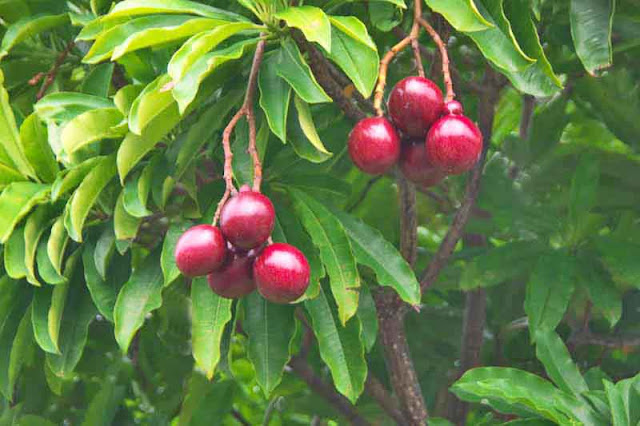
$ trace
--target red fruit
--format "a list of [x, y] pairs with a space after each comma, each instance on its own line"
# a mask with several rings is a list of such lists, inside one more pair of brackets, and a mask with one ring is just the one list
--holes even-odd
[[425, 136], [430, 126], [441, 116], [443, 109], [443, 96], [441, 90], [435, 83], [428, 79], [422, 77], [412, 76], [404, 79], [397, 83], [390, 95], [388, 103], [388, 109], [392, 120], [396, 127], [402, 131], [405, 136], [413, 138], [421, 138]]
[[302, 296], [309, 285], [310, 271], [308, 262], [304, 254], [294, 246], [282, 243], [274, 243], [263, 250], [256, 260], [253, 268], [255, 281], [259, 292], [270, 302], [283, 304], [293, 302]]
[[473, 168], [479, 157], [482, 150], [482, 134], [476, 125], [464, 115], [446, 115], [436, 122], [430, 130], [426, 140], [426, 152], [433, 165], [443, 170], [449, 174], [461, 174]]
[[399, 165], [405, 177], [412, 182], [423, 187], [430, 187], [435, 185], [442, 181], [445, 176], [443, 171], [433, 166], [429, 160], [426, 151], [425, 144], [422, 143], [410, 144], [403, 145]]
[[226, 263], [220, 269], [209, 274], [207, 278], [209, 285], [213, 292], [222, 297], [232, 299], [242, 297], [249, 294], [254, 291], [256, 287], [253, 278], [253, 265], [255, 258], [255, 253], [252, 251], [248, 253], [234, 253], [230, 255]]
[[445, 103], [445, 112], [446, 114], [457, 115], [462, 115], [463, 113], [463, 108], [461, 103], [457, 101], [453, 100], [452, 100]]
[[220, 227], [224, 235], [231, 244], [240, 249], [249, 250], [257, 247], [265, 243], [271, 234], [275, 223], [275, 211], [273, 205], [269, 199], [261, 193], [253, 191], [247, 186], [241, 188], [239, 193], [231, 198], [224, 206], [221, 212], [220, 221]]
[[190, 277], [203, 276], [212, 272], [221, 266], [225, 260], [227, 252], [224, 238], [219, 228], [209, 225], [204, 224], [192, 227], [183, 233], [177, 242], [174, 254], [177, 266], [184, 276]]
[[398, 160], [400, 153], [400, 140], [396, 132], [390, 122], [385, 117], [373, 117], [363, 119], [357, 123], [349, 135], [348, 146], [350, 156], [355, 165], [361, 170], [366, 173], [373, 174], [383, 174], [393, 166]]

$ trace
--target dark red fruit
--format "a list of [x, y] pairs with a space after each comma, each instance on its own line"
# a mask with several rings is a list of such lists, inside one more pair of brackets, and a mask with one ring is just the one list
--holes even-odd
[[184, 232], [177, 242], [174, 254], [177, 266], [184, 276], [191, 277], [203, 276], [212, 272], [221, 266], [224, 262], [227, 254], [226, 243], [222, 234], [219, 228], [209, 225], [204, 224], [195, 226]]
[[461, 174], [473, 168], [479, 157], [482, 150], [482, 134], [476, 125], [464, 115], [446, 115], [437, 121], [429, 131], [426, 141], [426, 152], [432, 164], [450, 174]]
[[249, 294], [254, 291], [256, 287], [253, 278], [253, 265], [255, 258], [255, 253], [251, 251], [247, 253], [238, 252], [230, 254], [226, 262], [220, 269], [209, 274], [207, 278], [209, 285], [213, 292], [222, 297], [232, 299], [242, 297]]
[[445, 114], [458, 115], [462, 115], [463, 113], [463, 108], [461, 103], [457, 101], [453, 100], [452, 100], [445, 103]]
[[240, 249], [249, 250], [257, 247], [265, 243], [271, 234], [275, 223], [275, 211], [273, 205], [269, 199], [261, 193], [253, 191], [247, 186], [245, 186], [225, 204], [221, 212], [220, 221], [220, 227], [224, 235], [231, 244]]
[[383, 117], [372, 117], [363, 119], [357, 123], [349, 135], [348, 146], [350, 156], [355, 165], [361, 170], [366, 173], [373, 174], [382, 174], [389, 170], [398, 160], [400, 153], [400, 140], [395, 130], [389, 121]]
[[444, 104], [441, 90], [435, 83], [428, 79], [422, 77], [412, 76], [404, 79], [398, 82], [391, 92], [388, 103], [388, 109], [392, 120], [396, 127], [401, 130], [406, 137], [415, 138], [421, 138], [426, 135], [430, 127], [438, 118], [442, 113]]
[[433, 166], [429, 160], [424, 143], [418, 143], [403, 145], [399, 164], [404, 175], [407, 179], [416, 184], [423, 187], [430, 187], [435, 185], [442, 181], [446, 175], [443, 171]]
[[310, 271], [308, 262], [304, 254], [294, 246], [282, 243], [274, 243], [263, 250], [256, 260], [253, 267], [254, 277], [258, 290], [263, 297], [271, 302], [283, 304], [293, 302], [302, 296], [309, 285]]

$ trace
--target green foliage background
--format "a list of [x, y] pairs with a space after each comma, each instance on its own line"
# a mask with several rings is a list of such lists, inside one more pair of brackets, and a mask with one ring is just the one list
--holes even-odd
[[[407, 317], [408, 340], [428, 408], [433, 416], [444, 418], [454, 396], [474, 403], [467, 424], [570, 424], [630, 426], [640, 424], [640, 218], [640, 121], [640, 9], [634, 0], [426, 0], [426, 9], [441, 30], [452, 29], [449, 45], [457, 94], [470, 118], [478, 119], [482, 92], [494, 89], [497, 95], [488, 156], [476, 209], [465, 231], [483, 243], [460, 242], [436, 284], [421, 296], [418, 279], [442, 240], [464, 194], [466, 176], [449, 178], [436, 189], [418, 192], [419, 254], [415, 270], [399, 255], [399, 206], [394, 176], [372, 179], [353, 168], [346, 153], [346, 138], [353, 124], [317, 81], [308, 57], [291, 35], [298, 31], [334, 64], [335, 74], [349, 80], [350, 99], [369, 98], [376, 82], [380, 56], [399, 40], [392, 29], [411, 27], [411, 5], [400, 1], [311, 0], [292, 6], [284, 1], [89, 0], [0, 0], [3, 37], [0, 48], [0, 234], [3, 257], [0, 284], [0, 425], [98, 424], [302, 424], [346, 421], [333, 406], [320, 398], [286, 365], [302, 351], [320, 379], [333, 384], [371, 423], [394, 424], [364, 389], [369, 373], [389, 387], [372, 294], [391, 287], [406, 303], [421, 308]], [[265, 191], [277, 207], [276, 241], [290, 242], [304, 251], [311, 263], [312, 285], [296, 306], [274, 306], [255, 294], [234, 302], [214, 296], [203, 279], [186, 282], [172, 261], [176, 239], [190, 224], [210, 221], [223, 191], [221, 133], [232, 113], [241, 105], [253, 51], [260, 37], [268, 39], [257, 95], [258, 148], [265, 165]], [[485, 289], [487, 306], [481, 364], [457, 380], [465, 292]], [[248, 128], [241, 122], [233, 136], [234, 170], [238, 185], [252, 180], [254, 172], [247, 152]], [[405, 51], [390, 67], [389, 86], [416, 70], [410, 51]], [[420, 42], [437, 59], [436, 47], [424, 35]], [[316, 335], [309, 346], [307, 327]]]

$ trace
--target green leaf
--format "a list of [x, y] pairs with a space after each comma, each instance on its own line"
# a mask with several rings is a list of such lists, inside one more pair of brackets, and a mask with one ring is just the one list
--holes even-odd
[[[60, 349], [59, 342], [63, 316], [71, 283], [65, 281], [65, 283], [55, 286], [52, 293], [50, 304], [47, 314], [47, 328], [52, 344], [56, 350], [50, 353], [60, 353]], [[66, 277], [72, 275], [72, 271], [69, 274], [65, 273]]]
[[125, 397], [127, 389], [125, 385], [118, 385], [109, 380], [104, 380], [100, 389], [95, 395], [91, 401], [85, 412], [83, 426], [109, 426], [113, 424], [114, 417], [118, 413], [120, 405]]
[[67, 207], [65, 214], [68, 214], [69, 222], [65, 224], [70, 237], [77, 242], [82, 242], [82, 231], [89, 212], [96, 202], [102, 191], [113, 178], [116, 174], [115, 159], [113, 155], [101, 159], [89, 173], [74, 193]]
[[379, 327], [375, 302], [367, 285], [361, 288], [360, 298], [357, 312], [357, 316], [362, 326], [362, 340], [368, 354], [372, 350], [375, 345], [377, 338]]
[[317, 248], [330, 280], [331, 289], [338, 306], [340, 322], [344, 325], [356, 313], [358, 302], [358, 289], [360, 285], [360, 279], [349, 239], [344, 228], [338, 219], [323, 205], [302, 191], [290, 187], [288, 191], [292, 199], [295, 210], [300, 220]]
[[361, 325], [357, 317], [351, 319], [342, 327], [334, 317], [334, 313], [324, 292], [321, 290], [319, 296], [314, 299], [305, 301], [305, 308], [311, 317], [312, 327], [318, 341], [320, 354], [330, 371], [337, 390], [344, 395], [354, 404], [362, 392], [367, 375], [367, 366], [364, 356], [365, 351], [361, 339]]
[[107, 98], [109, 94], [109, 90], [111, 86], [115, 64], [113, 63], [106, 63], [93, 67], [85, 78], [82, 85], [81, 90], [84, 93], [105, 98]]
[[31, 292], [28, 286], [21, 282], [15, 281], [5, 276], [0, 279], [0, 392], [6, 400], [13, 400], [13, 395], [14, 389], [10, 372], [12, 346], [16, 337], [22, 319], [29, 305], [30, 301]]
[[319, 136], [308, 104], [301, 99], [298, 95], [294, 95], [294, 104], [296, 108], [299, 125], [307, 139], [320, 153], [329, 156], [333, 155], [325, 148]]
[[329, 18], [320, 8], [312, 6], [292, 6], [276, 14], [275, 17], [284, 21], [290, 27], [298, 28], [304, 35], [307, 40], [317, 43], [327, 51], [331, 53], [331, 24]]
[[116, 240], [121, 241], [128, 241], [133, 240], [136, 236], [141, 223], [141, 219], [132, 216], [124, 209], [123, 194], [122, 191], [118, 198], [114, 210], [114, 229]]
[[613, 426], [625, 426], [635, 424], [638, 420], [637, 405], [640, 401], [640, 393], [638, 389], [640, 385], [640, 375], [633, 378], [619, 381], [615, 385], [605, 379], [604, 383], [606, 395], [612, 413]]
[[426, 0], [427, 5], [436, 12], [444, 16], [447, 21], [457, 30], [463, 32], [473, 32], [486, 30], [494, 26], [492, 23], [486, 20], [478, 10], [473, 0]]
[[13, 182], [17, 182], [24, 181], [25, 177], [21, 173], [14, 169], [0, 162], [0, 189]]
[[20, 139], [24, 153], [26, 158], [33, 168], [38, 178], [44, 182], [50, 183], [54, 181], [59, 169], [53, 153], [49, 145], [46, 127], [42, 124], [36, 114], [30, 114], [24, 121], [20, 127]]
[[2, 215], [0, 215], [0, 243], [6, 243], [16, 225], [34, 206], [48, 200], [50, 186], [46, 185], [29, 182], [14, 182], [7, 186], [0, 195], [0, 211], [2, 211]]
[[66, 169], [59, 173], [56, 179], [51, 186], [51, 199], [55, 202], [62, 196], [77, 187], [91, 170], [102, 161], [103, 157], [93, 157], [77, 165]]
[[563, 318], [574, 290], [575, 282], [575, 259], [562, 252], [546, 253], [539, 257], [534, 270], [527, 284], [525, 308], [528, 318], [530, 332], [533, 339], [538, 331], [549, 330], [554, 330]]
[[367, 99], [371, 94], [377, 81], [380, 60], [374, 44], [369, 36], [363, 23], [354, 17], [332, 17], [332, 49], [328, 57], [338, 65], [353, 82], [357, 90]]
[[255, 292], [246, 297], [243, 303], [244, 311], [243, 329], [248, 334], [247, 354], [254, 366], [256, 373], [256, 379], [264, 394], [268, 398], [281, 381], [284, 369], [290, 358], [290, 351], [295, 328], [294, 311], [294, 306], [273, 304], [264, 299], [259, 293]]
[[[287, 131], [288, 139], [291, 144], [293, 149], [298, 156], [312, 163], [321, 163], [327, 161], [333, 154], [328, 152], [320, 140], [314, 123], [309, 121], [311, 117], [306, 104], [301, 99], [296, 103], [295, 100], [291, 103], [295, 103], [297, 108], [291, 108], [287, 118]], [[299, 105], [304, 115], [301, 117], [298, 110]], [[300, 99], [296, 94], [293, 95], [295, 99]], [[315, 145], [323, 147], [320, 151]], [[313, 142], [310, 138], [313, 138]]]
[[134, 271], [130, 278], [123, 286], [118, 295], [114, 309], [115, 334], [116, 340], [123, 353], [126, 353], [135, 334], [143, 325], [146, 315], [158, 308], [162, 305], [162, 293], [163, 284], [162, 273], [159, 262], [160, 252], [156, 251], [147, 256], [140, 266]]
[[599, 259], [593, 258], [585, 258], [581, 260], [579, 269], [577, 271], [578, 278], [576, 283], [585, 288], [596, 311], [602, 313], [609, 323], [611, 329], [620, 321], [622, 314], [622, 304], [623, 294], [616, 286], [609, 275], [600, 267]]
[[208, 379], [212, 379], [217, 365], [221, 358], [220, 347], [221, 341], [225, 326], [232, 319], [231, 310], [232, 300], [223, 298], [212, 292], [205, 277], [200, 277], [193, 280], [191, 289], [192, 311], [192, 327], [191, 334], [193, 355], [197, 365], [204, 370]]
[[172, 57], [167, 67], [168, 73], [173, 81], [178, 81], [184, 77], [188, 71], [201, 56], [209, 52], [227, 39], [243, 31], [258, 28], [255, 24], [244, 22], [221, 25], [209, 31], [202, 32], [193, 36], [180, 47]]
[[602, 260], [615, 281], [638, 288], [640, 288], [640, 264], [636, 261], [640, 255], [640, 245], [632, 242], [611, 237], [601, 237], [595, 240], [597, 249], [602, 256]]
[[363, 222], [346, 213], [334, 212], [341, 222], [349, 237], [357, 262], [371, 268], [377, 276], [379, 285], [392, 287], [404, 301], [412, 305], [420, 305], [421, 295], [420, 286], [412, 269], [395, 247], [383, 237], [378, 230], [367, 225]]
[[110, 99], [81, 93], [69, 92], [57, 92], [45, 96], [34, 105], [34, 110], [42, 120], [68, 121], [82, 113], [90, 110], [106, 108], [112, 108], [114, 105]]
[[35, 289], [31, 309], [33, 332], [35, 340], [43, 351], [50, 353], [60, 353], [56, 343], [54, 343], [49, 332], [49, 311], [51, 306], [53, 290], [55, 288], [50, 286], [46, 286], [42, 288]]
[[183, 13], [196, 15], [214, 19], [227, 20], [247, 20], [240, 15], [224, 10], [193, 1], [183, 0], [127, 0], [118, 3], [109, 13], [108, 19], [136, 16], [150, 14], [181, 14]]
[[24, 228], [19, 228], [14, 230], [7, 242], [5, 244], [3, 248], [4, 267], [8, 276], [14, 279], [20, 279], [25, 277], [27, 272], [24, 260], [25, 256], [25, 249]]
[[258, 84], [260, 91], [260, 98], [259, 102], [261, 107], [264, 112], [271, 130], [283, 143], [287, 143], [287, 120], [290, 102], [291, 92], [291, 87], [283, 78], [279, 77], [278, 72], [279, 65], [282, 61], [281, 56], [283, 51], [279, 50], [272, 54], [266, 53], [261, 67], [258, 80]]
[[37, 247], [36, 260], [37, 268], [39, 276], [48, 284], [55, 285], [65, 282], [65, 278], [59, 273], [55, 269], [47, 253], [47, 242], [42, 237]]
[[170, 90], [164, 87], [172, 80], [167, 74], [163, 74], [151, 83], [146, 86], [135, 100], [131, 106], [128, 118], [129, 128], [134, 134], [141, 135], [145, 128], [167, 109], [175, 108], [176, 106]]
[[113, 312], [118, 292], [117, 283], [116, 275], [123, 270], [125, 274], [128, 273], [128, 268], [121, 264], [105, 279], [98, 272], [94, 259], [96, 250], [94, 243], [88, 242], [83, 245], [82, 257], [85, 281], [93, 301], [100, 314], [108, 320], [114, 322]]
[[559, 388], [564, 391], [573, 394], [578, 397], [589, 389], [577, 366], [573, 361], [564, 343], [554, 330], [539, 330], [536, 335], [536, 356], [543, 364], [548, 375]]
[[25, 40], [35, 36], [44, 31], [66, 24], [69, 20], [69, 15], [66, 13], [59, 15], [51, 15], [47, 14], [30, 16], [24, 17], [8, 26], [1, 43], [0, 48], [0, 59], [7, 55], [14, 46]]
[[36, 276], [35, 269], [35, 262], [37, 247], [42, 236], [51, 219], [51, 209], [49, 205], [41, 205], [27, 218], [24, 229], [25, 249], [25, 255], [24, 260], [27, 272], [26, 277], [28, 282], [36, 286], [41, 286]]
[[277, 74], [288, 82], [293, 88], [296, 93], [307, 103], [316, 103], [331, 102], [331, 99], [317, 82], [309, 66], [305, 61], [293, 39], [288, 38], [281, 42], [281, 53], [279, 56], [280, 61], [277, 70]]
[[180, 272], [175, 262], [175, 257], [174, 253], [177, 242], [181, 235], [189, 228], [190, 224], [186, 222], [174, 222], [169, 227], [165, 236], [160, 260], [164, 278], [164, 285], [166, 286], [177, 279], [180, 275]]
[[579, 160], [572, 179], [569, 200], [569, 219], [575, 229], [578, 229], [584, 221], [588, 219], [588, 215], [595, 203], [598, 193], [600, 174], [600, 165], [598, 157], [594, 155], [582, 155]]
[[179, 415], [177, 426], [198, 425], [214, 424], [218, 425], [223, 422], [217, 421], [212, 421], [212, 419], [221, 419], [228, 418], [234, 402], [234, 391], [237, 386], [233, 381], [229, 380], [213, 382], [209, 381], [197, 371], [194, 371], [189, 380], [185, 397]]
[[229, 46], [200, 56], [193, 64], [179, 81], [175, 82], [175, 86], [172, 91], [174, 98], [178, 102], [180, 112], [183, 113], [195, 98], [204, 79], [228, 63], [242, 58], [245, 54], [257, 44], [257, 39], [249, 39], [236, 42]]
[[80, 114], [67, 123], [64, 127], [62, 131], [61, 139], [66, 153], [71, 154], [78, 150], [87, 146], [92, 143], [105, 139], [115, 139], [124, 136], [126, 130], [119, 126], [124, 117], [116, 107], [91, 110]]
[[139, 84], [131, 84], [123, 87], [117, 91], [114, 97], [114, 103], [123, 116], [128, 117], [133, 103], [142, 91], [146, 86]]
[[36, 176], [24, 153], [20, 141], [20, 137], [13, 110], [10, 105], [9, 96], [7, 91], [4, 86], [4, 75], [0, 69], [0, 162], [4, 163], [7, 167], [14, 168], [25, 176], [32, 177]]
[[31, 309], [27, 307], [18, 326], [16, 334], [11, 347], [8, 375], [8, 388], [13, 389], [24, 365], [28, 363], [33, 355], [34, 341], [31, 319]]
[[87, 341], [88, 331], [89, 325], [94, 319], [97, 312], [93, 304], [87, 289], [82, 284], [82, 280], [73, 284], [68, 293], [68, 299], [65, 304], [63, 316], [62, 317], [59, 348], [60, 348], [60, 355], [47, 353], [47, 364], [51, 370], [56, 376], [66, 378], [70, 377], [81, 358]]
[[151, 187], [151, 179], [153, 175], [153, 168], [157, 163], [150, 162], [140, 173], [137, 173], [129, 177], [126, 182], [123, 191], [123, 205], [126, 211], [133, 217], [142, 218], [151, 215], [151, 211], [147, 209], [147, 203], [149, 194]]
[[577, 54], [587, 71], [593, 76], [603, 69], [609, 67], [612, 63], [612, 45], [611, 38], [615, 5], [615, 0], [570, 0], [570, 16], [571, 32]]
[[93, 260], [96, 271], [104, 281], [107, 277], [107, 271], [115, 250], [115, 234], [113, 228], [106, 227], [96, 242], [95, 249], [93, 256]]

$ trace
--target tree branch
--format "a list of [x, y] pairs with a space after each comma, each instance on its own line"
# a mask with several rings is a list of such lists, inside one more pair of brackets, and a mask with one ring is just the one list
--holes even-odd
[[640, 346], [640, 335], [608, 335], [594, 334], [587, 330], [586, 330], [573, 336], [569, 340], [570, 343], [576, 346], [593, 345], [614, 349], [626, 348]]
[[49, 88], [53, 83], [58, 72], [60, 68], [71, 51], [75, 46], [75, 41], [70, 41], [66, 46], [64, 50], [59, 54], [51, 68], [46, 74], [39, 73], [29, 81], [29, 85], [36, 85], [44, 76], [44, 82], [42, 86], [39, 90], [36, 95], [36, 100], [40, 100], [46, 93]]
[[384, 409], [388, 416], [394, 420], [399, 425], [404, 425], [406, 422], [398, 403], [394, 396], [389, 393], [382, 383], [369, 372], [365, 386], [366, 392]]

